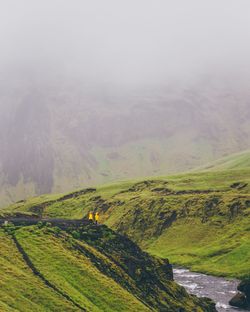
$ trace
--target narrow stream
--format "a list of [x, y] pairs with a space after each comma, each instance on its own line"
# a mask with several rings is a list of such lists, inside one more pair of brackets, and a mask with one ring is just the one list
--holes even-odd
[[236, 280], [228, 280], [224, 278], [211, 276], [199, 273], [192, 272], [187, 269], [175, 267], [174, 270], [174, 278], [176, 282], [185, 287], [188, 292], [192, 294], [196, 295], [200, 297], [208, 297], [212, 299], [216, 304], [217, 311], [221, 312], [225, 312], [246, 311], [244, 310], [231, 307], [228, 303], [231, 298], [237, 293], [237, 286], [240, 282]]

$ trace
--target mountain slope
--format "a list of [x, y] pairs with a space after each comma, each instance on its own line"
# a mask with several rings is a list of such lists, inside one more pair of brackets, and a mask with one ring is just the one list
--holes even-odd
[[[1, 245], [0, 260], [2, 264], [1, 269], [1, 284], [0, 301], [1, 311], [119, 311], [177, 311], [181, 308], [185, 308], [185, 311], [214, 311], [213, 304], [208, 300], [199, 299], [188, 295], [184, 289], [172, 281], [172, 270], [167, 261], [154, 258], [143, 252], [132, 242], [103, 226], [97, 227], [92, 225], [74, 228], [68, 227], [67, 233], [59, 228], [40, 223], [36, 226], [25, 226], [14, 228], [10, 225], [6, 227], [5, 231], [1, 230]], [[25, 283], [25, 287], [20, 286]]]
[[1, 211], [4, 215], [21, 213], [38, 215], [44, 217], [80, 218], [85, 217], [90, 210], [99, 210], [101, 217], [101, 221], [121, 233], [129, 236], [144, 249], [149, 251], [153, 254], [169, 258], [171, 262], [189, 266], [193, 269], [220, 275], [239, 277], [239, 278], [248, 276], [250, 271], [250, 235], [249, 229], [250, 225], [250, 172], [247, 168], [238, 170], [212, 171], [196, 172], [142, 181], [133, 181], [109, 185], [93, 189], [87, 189], [65, 195], [58, 195], [34, 198], [11, 206]]
[[249, 122], [249, 91], [243, 84], [222, 82], [214, 77], [200, 79], [197, 83], [164, 85], [156, 87], [145, 86], [140, 88], [115, 86], [83, 85], [78, 80], [69, 83], [63, 78], [34, 85], [22, 75], [19, 80], [7, 76], [0, 91], [0, 104], [1, 108], [0, 125], [0, 207], [21, 199], [45, 193], [55, 193], [68, 191], [87, 186], [126, 179], [187, 171], [229, 154], [250, 148], [249, 143], [250, 133]]
[[34, 276], [29, 268], [23, 260], [22, 256], [18, 251], [12, 239], [1, 230], [0, 233], [0, 240], [1, 250], [0, 254], [1, 272], [0, 303], [1, 311], [20, 311], [21, 308], [26, 311], [44, 311], [44, 307], [49, 311], [57, 310], [77, 311], [73, 304], [72, 304], [59, 295], [55, 293], [49, 288], [44, 285], [36, 276]]
[[224, 170], [243, 169], [249, 169], [250, 167], [250, 152], [249, 150], [239, 153], [235, 154], [222, 158], [207, 165], [197, 169], [198, 170], [202, 170], [200, 169], [207, 170], [214, 170], [212, 171], [219, 170]]

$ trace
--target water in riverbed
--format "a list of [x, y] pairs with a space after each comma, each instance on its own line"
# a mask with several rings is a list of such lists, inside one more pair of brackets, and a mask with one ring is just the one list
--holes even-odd
[[202, 297], [203, 296], [211, 298], [216, 304], [217, 311], [222, 312], [227, 312], [246, 311], [231, 307], [228, 303], [231, 298], [236, 294], [239, 281], [235, 280], [227, 280], [227, 279], [203, 274], [191, 272], [189, 270], [181, 268], [174, 268], [174, 278], [176, 282], [185, 287], [188, 292], [195, 295]]

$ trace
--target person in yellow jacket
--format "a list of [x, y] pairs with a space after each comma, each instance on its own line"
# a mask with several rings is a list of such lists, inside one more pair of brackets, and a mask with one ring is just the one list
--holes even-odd
[[90, 222], [93, 222], [93, 212], [89, 212], [88, 219]]
[[97, 211], [95, 214], [95, 223], [98, 224], [99, 218], [99, 213]]

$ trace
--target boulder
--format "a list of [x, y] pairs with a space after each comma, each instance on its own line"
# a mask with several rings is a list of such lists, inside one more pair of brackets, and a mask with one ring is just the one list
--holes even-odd
[[247, 299], [249, 306], [250, 304], [250, 280], [244, 280], [238, 285], [237, 289], [241, 292], [244, 293]]
[[235, 307], [241, 308], [244, 309], [249, 309], [250, 311], [250, 280], [243, 280], [238, 286], [237, 288], [239, 292], [230, 300], [229, 304]]
[[237, 293], [229, 302], [230, 305], [238, 308], [247, 309], [248, 307], [248, 305], [246, 297], [243, 293]]

